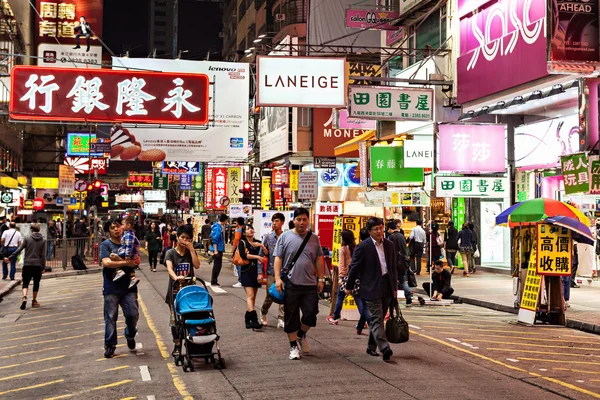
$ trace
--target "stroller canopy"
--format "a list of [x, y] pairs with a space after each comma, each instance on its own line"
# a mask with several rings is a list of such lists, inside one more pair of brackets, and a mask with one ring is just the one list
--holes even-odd
[[175, 313], [182, 315], [183, 314], [202, 311], [209, 312], [213, 311], [212, 304], [212, 298], [208, 292], [204, 287], [196, 286], [188, 286], [183, 288], [177, 293], [175, 301]]

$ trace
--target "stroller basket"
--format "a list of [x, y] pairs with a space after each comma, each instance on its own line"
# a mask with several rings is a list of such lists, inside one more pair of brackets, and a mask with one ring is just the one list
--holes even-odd
[[183, 288], [177, 293], [175, 301], [175, 313], [182, 315], [189, 313], [202, 311], [211, 312], [213, 311], [212, 303], [212, 299], [208, 292], [205, 288], [197, 286], [188, 286]]

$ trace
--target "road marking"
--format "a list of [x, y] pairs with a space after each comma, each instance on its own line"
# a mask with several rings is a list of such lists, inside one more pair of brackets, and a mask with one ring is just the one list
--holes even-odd
[[[472, 336], [483, 337], [489, 337], [504, 338], [515, 339], [536, 341], [559, 342], [574, 342], [571, 340], [552, 339], [540, 338], [533, 338], [525, 336], [514, 336], [504, 335], [490, 334], [468, 333]], [[453, 332], [438, 332], [441, 334], [456, 334], [460, 332], [455, 331]], [[511, 333], [524, 333], [528, 335], [530, 334], [526, 332], [508, 332]], [[424, 326], [424, 328], [431, 328], [431, 326]], [[488, 330], [488, 332], [494, 332], [494, 330]], [[504, 329], [503, 333], [508, 333]], [[471, 331], [474, 329], [466, 329]], [[576, 338], [581, 339], [581, 336]]]
[[120, 366], [104, 370], [103, 372], [115, 371], [128, 368], [130, 367], [127, 365], [124, 366]]
[[[80, 321], [76, 321], [54, 325], [53, 324], [53, 328], [55, 327], [66, 326], [75, 324], [80, 323], [87, 323], [95, 321], [93, 320], [78, 320]], [[8, 335], [8, 333], [13, 334], [27, 332], [31, 332], [31, 329], [23, 329], [25, 330], [17, 331], [12, 331], [6, 332]], [[96, 319], [99, 321], [102, 319]], [[102, 322], [102, 325], [104, 325], [104, 322]], [[57, 332], [52, 332], [55, 333]]]
[[148, 366], [139, 366], [141, 377], [142, 377], [142, 381], [149, 381], [151, 380], [151, 376], [149, 371]]
[[218, 286], [214, 286], [209, 284], [207, 286], [215, 293], [220, 293], [218, 294], [227, 293], [227, 291]]
[[153, 395], [148, 395], [147, 398], [147, 400], [155, 400], [155, 396]]
[[585, 370], [574, 369], [564, 368], [553, 368], [553, 370], [569, 371], [586, 374], [600, 375], [600, 372], [596, 372]]
[[421, 330], [423, 329], [419, 327], [411, 324], [410, 323], [409, 327], [419, 330]]
[[95, 391], [103, 389], [110, 388], [133, 382], [132, 380], [123, 380], [121, 381], [105, 385], [95, 387], [89, 390], [91, 391]]
[[125, 380], [117, 382], [111, 384], [100, 386], [90, 389], [75, 393], [63, 395], [55, 397], [43, 399], [46, 400], [56, 400], [68, 398], [75, 396], [77, 396], [94, 391], [119, 386], [128, 383], [132, 382], [132, 380]]
[[476, 347], [471, 344], [470, 344], [466, 342], [461, 342], [461, 344], [467, 347], [469, 347], [473, 349], [479, 349], [479, 347]]
[[600, 363], [596, 362], [579, 361], [559, 360], [554, 360], [542, 359], [534, 358], [516, 357], [520, 360], [527, 361], [537, 361], [555, 363], [561, 363], [576, 364], [597, 365]]
[[24, 363], [16, 364], [5, 366], [0, 367], [0, 371], [2, 369], [7, 369], [17, 367], [23, 365], [27, 365], [41, 362], [54, 360], [63, 358], [66, 356], [64, 355], [60, 355], [62, 356], [51, 357], [43, 359], [26, 362]]
[[138, 398], [136, 397], [128, 397], [120, 399], [121, 400], [134, 400]]
[[443, 345], [479, 358], [504, 367], [510, 369], [525, 373], [557, 384], [559, 385], [596, 398], [600, 399], [600, 394], [591, 391], [556, 379], [540, 375], [515, 366], [510, 365], [491, 358], [454, 345], [443, 341], [434, 337], [413, 331], [412, 334], [420, 336]]
[[67, 330], [52, 331], [45, 333], [40, 334], [23, 336], [16, 338], [4, 339], [3, 337], [2, 341], [4, 342], [8, 342], [12, 341], [23, 340], [38, 337], [61, 333], [72, 331], [72, 329], [65, 329]]
[[538, 370], [543, 371], [547, 371], [547, 369], [545, 368], [541, 368]]
[[21, 388], [13, 389], [6, 391], [0, 392], [0, 395], [4, 395], [7, 394], [12, 393], [29, 390], [47, 386], [59, 383], [64, 382], [64, 379], [59, 379], [61, 380], [57, 380], [43, 383]]
[[[139, 295], [139, 304], [148, 326], [155, 337], [156, 342], [162, 357], [166, 361], [170, 356], [165, 344], [151, 317], [147, 308], [140, 295]], [[186, 400], [191, 400], [194, 398], [189, 393], [185, 384], [181, 379], [177, 370], [174, 364], [169, 362], [167, 365], [172, 378], [173, 384], [180, 394]]]
[[129, 356], [129, 354], [125, 353], [123, 354], [117, 355], [110, 358], [105, 358], [105, 357], [97, 359], [95, 360], [98, 361], [107, 361], [105, 360], [120, 358]]
[[75, 339], [100, 333], [104, 333], [103, 329], [102, 331], [98, 331], [90, 333], [79, 335], [69, 337], [54, 339], [43, 341], [38, 341], [30, 343], [24, 343], [17, 345], [0, 348], [0, 350], [5, 350], [18, 347], [34, 345], [39, 345], [39, 344], [55, 342], [59, 341]]
[[494, 341], [482, 339], [467, 339], [471, 342], [482, 342], [494, 344], [507, 344], [521, 346], [537, 347], [550, 348], [554, 348], [574, 350], [600, 351], [600, 348], [583, 348], [579, 347], [561, 346], [552, 345], [536, 344], [524, 343], [512, 342]]
[[3, 381], [15, 378], [17, 378], [32, 375], [40, 372], [44, 372], [54, 370], [63, 368], [63, 366], [57, 366], [59, 367], [55, 367], [44, 369], [44, 370], [28, 372], [10, 376], [2, 378], [0, 378], [0, 381]]
[[509, 361], [517, 363], [519, 362], [519, 360], [510, 358], [506, 358], [507, 361]]
[[457, 339], [453, 338], [447, 338], [447, 340], [457, 343], [460, 343], [461, 341]]
[[576, 380], [577, 383], [583, 383], [586, 381], [582, 380]]
[[[513, 349], [499, 348], [487, 348], [487, 350], [492, 351], [504, 351], [509, 352], [530, 353], [537, 354], [558, 355], [562, 356], [581, 357], [600, 357], [599, 355], [582, 354], [578, 354], [566, 353], [568, 354], [554, 352], [550, 352], [530, 350]], [[567, 347], [562, 347], [565, 349], [571, 350], [571, 348]]]

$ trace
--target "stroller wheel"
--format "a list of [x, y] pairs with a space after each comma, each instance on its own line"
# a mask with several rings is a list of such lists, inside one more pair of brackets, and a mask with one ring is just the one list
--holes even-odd
[[194, 371], [193, 359], [192, 361], [192, 359], [188, 359], [187, 362], [187, 367], [189, 370], [190, 371]]

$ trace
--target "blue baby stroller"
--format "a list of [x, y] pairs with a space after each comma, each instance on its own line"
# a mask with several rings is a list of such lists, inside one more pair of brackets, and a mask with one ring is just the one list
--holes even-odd
[[[175, 323], [181, 339], [179, 344], [178, 355], [174, 360], [176, 365], [182, 365], [184, 372], [194, 371], [193, 359], [204, 358], [206, 363], [212, 362], [215, 369], [225, 369], [225, 362], [221, 355], [218, 342], [220, 338], [217, 332], [213, 309], [213, 301], [203, 280], [196, 278], [203, 286], [192, 285], [181, 288], [175, 297], [174, 304]], [[185, 346], [185, 355], [181, 350]], [[216, 352], [212, 349], [216, 346]]]

